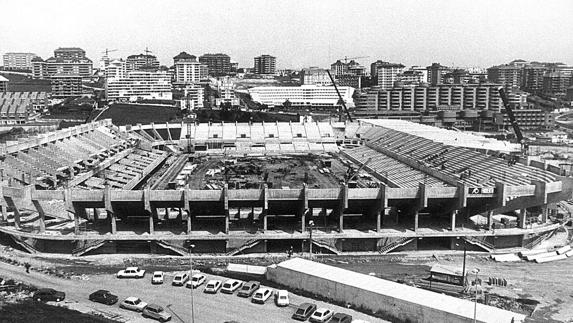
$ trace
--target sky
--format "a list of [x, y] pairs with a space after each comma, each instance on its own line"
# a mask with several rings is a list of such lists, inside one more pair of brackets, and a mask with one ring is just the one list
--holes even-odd
[[470, 67], [487, 67], [509, 62], [514, 59], [560, 62], [573, 65], [573, 0], [424, 0], [363, 0], [359, 1], [323, 0], [242, 0], [59, 0], [55, 1], [25, 0], [0, 0], [0, 52], [33, 52], [45, 59], [51, 56], [57, 47], [82, 47], [96, 65], [105, 49], [116, 50], [109, 55], [118, 58], [141, 53], [147, 48], [165, 65], [173, 65], [172, 57], [183, 51], [199, 56], [205, 53], [224, 52], [242, 67], [253, 67], [253, 57], [263, 54], [277, 56], [277, 68], [327, 67], [338, 59], [346, 57], [365, 57], [356, 60], [366, 66], [379, 59], [409, 66], [414, 65], [426, 66], [435, 61], [447, 66]]

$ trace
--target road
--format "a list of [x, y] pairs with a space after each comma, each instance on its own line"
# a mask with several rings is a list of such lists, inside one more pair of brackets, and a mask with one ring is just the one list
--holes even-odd
[[[91, 275], [88, 280], [65, 280], [32, 271], [30, 274], [26, 274], [24, 268], [11, 265], [4, 263], [0, 263], [0, 276], [26, 282], [41, 287], [50, 287], [66, 292], [66, 299], [64, 303], [71, 308], [87, 312], [95, 310], [117, 315], [128, 322], [154, 322], [143, 318], [140, 314], [118, 308], [118, 304], [111, 306], [90, 302], [88, 298], [89, 294], [98, 289], [106, 289], [117, 295], [120, 301], [130, 296], [140, 297], [145, 302], [158, 304], [171, 311], [173, 316], [172, 322], [191, 322], [191, 290], [184, 287], [174, 287], [170, 285], [174, 273], [168, 273], [165, 278], [165, 285], [150, 285], [150, 273], [143, 279], [138, 280], [128, 279], [118, 279], [113, 275]], [[233, 295], [219, 294], [204, 294], [202, 285], [193, 292], [195, 308], [194, 314], [195, 322], [225, 322], [229, 321], [242, 322], [296, 322], [290, 318], [295, 309], [294, 305], [284, 308], [276, 307], [270, 298], [265, 305], [253, 304], [250, 300]], [[332, 309], [336, 312], [344, 312], [350, 314], [356, 319], [361, 319], [370, 322], [386, 322], [370, 316], [340, 307], [291, 294], [291, 304], [300, 304], [304, 302], [314, 302], [320, 307], [327, 307]], [[226, 279], [218, 276], [207, 275], [208, 279]]]

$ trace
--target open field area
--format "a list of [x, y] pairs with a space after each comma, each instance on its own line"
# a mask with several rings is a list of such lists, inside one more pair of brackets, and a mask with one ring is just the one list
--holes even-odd
[[[113, 124], [118, 126], [125, 125], [130, 125], [140, 123], [145, 124], [153, 122], [157, 124], [175, 120], [180, 117], [180, 110], [162, 106], [141, 105], [119, 104], [114, 104], [99, 116], [98, 120], [108, 119], [112, 119]], [[98, 113], [91, 114], [95, 117]]]

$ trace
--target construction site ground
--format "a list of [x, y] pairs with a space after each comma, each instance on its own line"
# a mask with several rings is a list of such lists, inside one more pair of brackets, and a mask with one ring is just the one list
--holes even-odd
[[[475, 268], [480, 268], [479, 277], [484, 282], [483, 288], [491, 294], [499, 295], [510, 299], [525, 299], [540, 302], [527, 322], [573, 322], [573, 276], [570, 271], [573, 266], [573, 258], [559, 261], [538, 264], [524, 261], [503, 263], [495, 262], [486, 253], [468, 252], [466, 259], [466, 270], [470, 271]], [[463, 251], [420, 251], [384, 255], [336, 256], [319, 256], [314, 259], [328, 264], [394, 281], [410, 283], [422, 278], [427, 278], [429, 268], [437, 263], [461, 267], [463, 263]], [[145, 254], [137, 255], [118, 254], [77, 257], [50, 254], [32, 255], [7, 247], [2, 247], [2, 260], [13, 259], [23, 262], [28, 262], [34, 267], [50, 268], [74, 275], [86, 275], [109, 274], [129, 265], [138, 265], [150, 271], [157, 270], [171, 271], [184, 270], [188, 265], [188, 258], [150, 255]], [[256, 255], [229, 257], [219, 257], [204, 255], [194, 257], [195, 266], [203, 268], [225, 267], [228, 262], [261, 265], [267, 265], [285, 260], [287, 254], [260, 254]], [[538, 247], [544, 248], [565, 245], [569, 240], [568, 233], [560, 232]], [[487, 284], [489, 277], [505, 278], [509, 284], [505, 287], [492, 287]], [[308, 253], [296, 253], [292, 256], [308, 257]]]

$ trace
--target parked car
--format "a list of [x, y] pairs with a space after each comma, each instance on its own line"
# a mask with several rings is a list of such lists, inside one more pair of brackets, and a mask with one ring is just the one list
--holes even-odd
[[145, 274], [145, 270], [141, 269], [137, 267], [128, 267], [127, 269], [121, 270], [117, 273], [117, 278], [144, 278]]
[[268, 300], [269, 296], [270, 298], [273, 294], [273, 290], [269, 288], [264, 287], [260, 287], [254, 294], [251, 301], [254, 303], [258, 303], [263, 304]]
[[205, 283], [206, 279], [206, 277], [205, 275], [201, 273], [196, 273], [198, 274], [194, 274], [191, 279], [187, 282], [186, 287], [189, 288], [196, 288], [200, 286]]
[[37, 301], [54, 301], [58, 302], [64, 300], [65, 298], [65, 293], [60, 291], [57, 291], [51, 288], [41, 288], [33, 293], [33, 299]]
[[112, 305], [118, 302], [118, 297], [115, 295], [106, 290], [99, 290], [89, 295], [89, 300], [92, 301], [97, 302], [108, 305]]
[[164, 280], [164, 272], [162, 271], [155, 271], [153, 274], [151, 282], [153, 283], [151, 284], [163, 284]]
[[171, 320], [171, 315], [167, 312], [160, 306], [156, 304], [149, 304], [143, 309], [142, 314], [144, 317], [151, 318], [164, 322]]
[[215, 294], [221, 287], [221, 281], [219, 280], [210, 280], [206, 285], [204, 291], [206, 293], [211, 293]]
[[182, 272], [184, 273], [177, 273], [173, 279], [172, 284], [174, 286], [183, 286], [189, 279], [189, 274], [186, 272]]
[[352, 323], [352, 316], [344, 313], [335, 313], [332, 317], [329, 323]]
[[243, 285], [244, 283], [245, 282], [233, 279], [229, 279], [223, 283], [221, 290], [222, 293], [232, 294], [233, 293]]
[[119, 307], [122, 308], [138, 312], [142, 312], [143, 310], [148, 304], [140, 299], [136, 297], [129, 297], [120, 303]]
[[288, 291], [286, 290], [278, 290], [275, 295], [275, 301], [276, 305], [281, 307], [286, 306], [287, 306], [290, 304]]
[[323, 308], [319, 308], [311, 315], [309, 320], [310, 322], [321, 323], [326, 322], [333, 316], [333, 312], [329, 309]]
[[242, 286], [237, 295], [243, 297], [249, 297], [260, 287], [260, 283], [256, 281], [249, 281]]
[[304, 303], [300, 305], [299, 305], [295, 312], [292, 316], [293, 319], [304, 321], [307, 319], [316, 311], [317, 307], [315, 304], [309, 303]]

